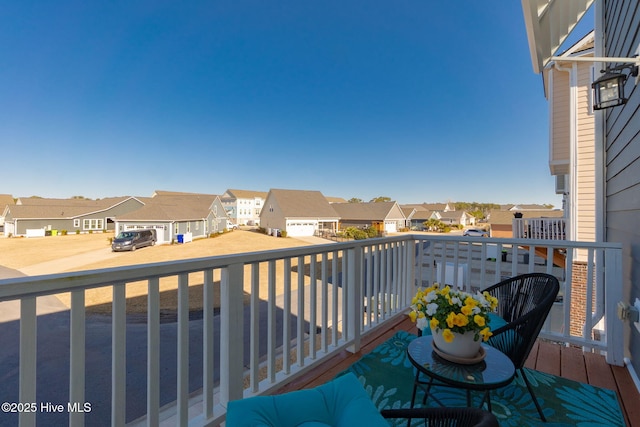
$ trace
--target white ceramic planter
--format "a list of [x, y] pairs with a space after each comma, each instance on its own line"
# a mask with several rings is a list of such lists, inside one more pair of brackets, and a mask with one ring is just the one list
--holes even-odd
[[442, 329], [436, 330], [432, 328], [432, 333], [434, 342], [437, 347], [441, 351], [454, 356], [462, 358], [472, 358], [478, 355], [481, 343], [481, 338], [474, 342], [474, 332], [470, 331], [463, 334], [454, 333], [455, 337], [450, 343], [445, 341], [442, 335]]

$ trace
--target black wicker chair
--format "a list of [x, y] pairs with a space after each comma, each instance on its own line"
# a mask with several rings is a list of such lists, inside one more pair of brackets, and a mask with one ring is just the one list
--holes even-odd
[[542, 273], [531, 273], [513, 277], [485, 289], [490, 294], [499, 300], [497, 312], [508, 324], [493, 331], [493, 335], [487, 343], [505, 353], [512, 361], [516, 369], [523, 378], [541, 419], [546, 422], [542, 411], [523, 368], [531, 350], [559, 292], [559, 283], [556, 277]]
[[424, 425], [431, 427], [498, 427], [499, 425], [496, 417], [490, 412], [476, 408], [448, 407], [439, 407], [435, 408], [392, 409], [388, 410], [382, 410], [381, 413], [384, 418], [399, 418], [424, 419]]

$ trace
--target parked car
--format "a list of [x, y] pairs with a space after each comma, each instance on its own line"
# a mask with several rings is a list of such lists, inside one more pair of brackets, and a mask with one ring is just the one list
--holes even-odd
[[134, 251], [139, 248], [147, 246], [153, 246], [156, 242], [156, 234], [154, 229], [145, 229], [143, 230], [133, 230], [120, 232], [115, 238], [112, 243], [112, 251], [128, 251], [126, 250]]
[[489, 232], [481, 229], [467, 229], [463, 231], [463, 236], [478, 237], [489, 237]]
[[228, 221], [227, 224], [227, 229], [230, 230], [234, 230], [238, 228], [237, 224], [236, 224], [232, 222]]

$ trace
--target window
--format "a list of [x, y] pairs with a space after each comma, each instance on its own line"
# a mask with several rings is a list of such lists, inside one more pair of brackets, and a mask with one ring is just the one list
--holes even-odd
[[104, 220], [102, 219], [84, 219], [83, 222], [83, 229], [88, 230], [103, 230], [104, 228]]
[[73, 227], [75, 228], [79, 228], [80, 226], [80, 219], [74, 219], [73, 223]]

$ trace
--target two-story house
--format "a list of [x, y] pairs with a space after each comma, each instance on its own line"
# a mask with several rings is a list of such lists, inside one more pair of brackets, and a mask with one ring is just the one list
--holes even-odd
[[221, 197], [221, 201], [227, 212], [227, 215], [239, 225], [260, 225], [260, 214], [267, 196], [266, 192], [246, 190], [228, 189]]

